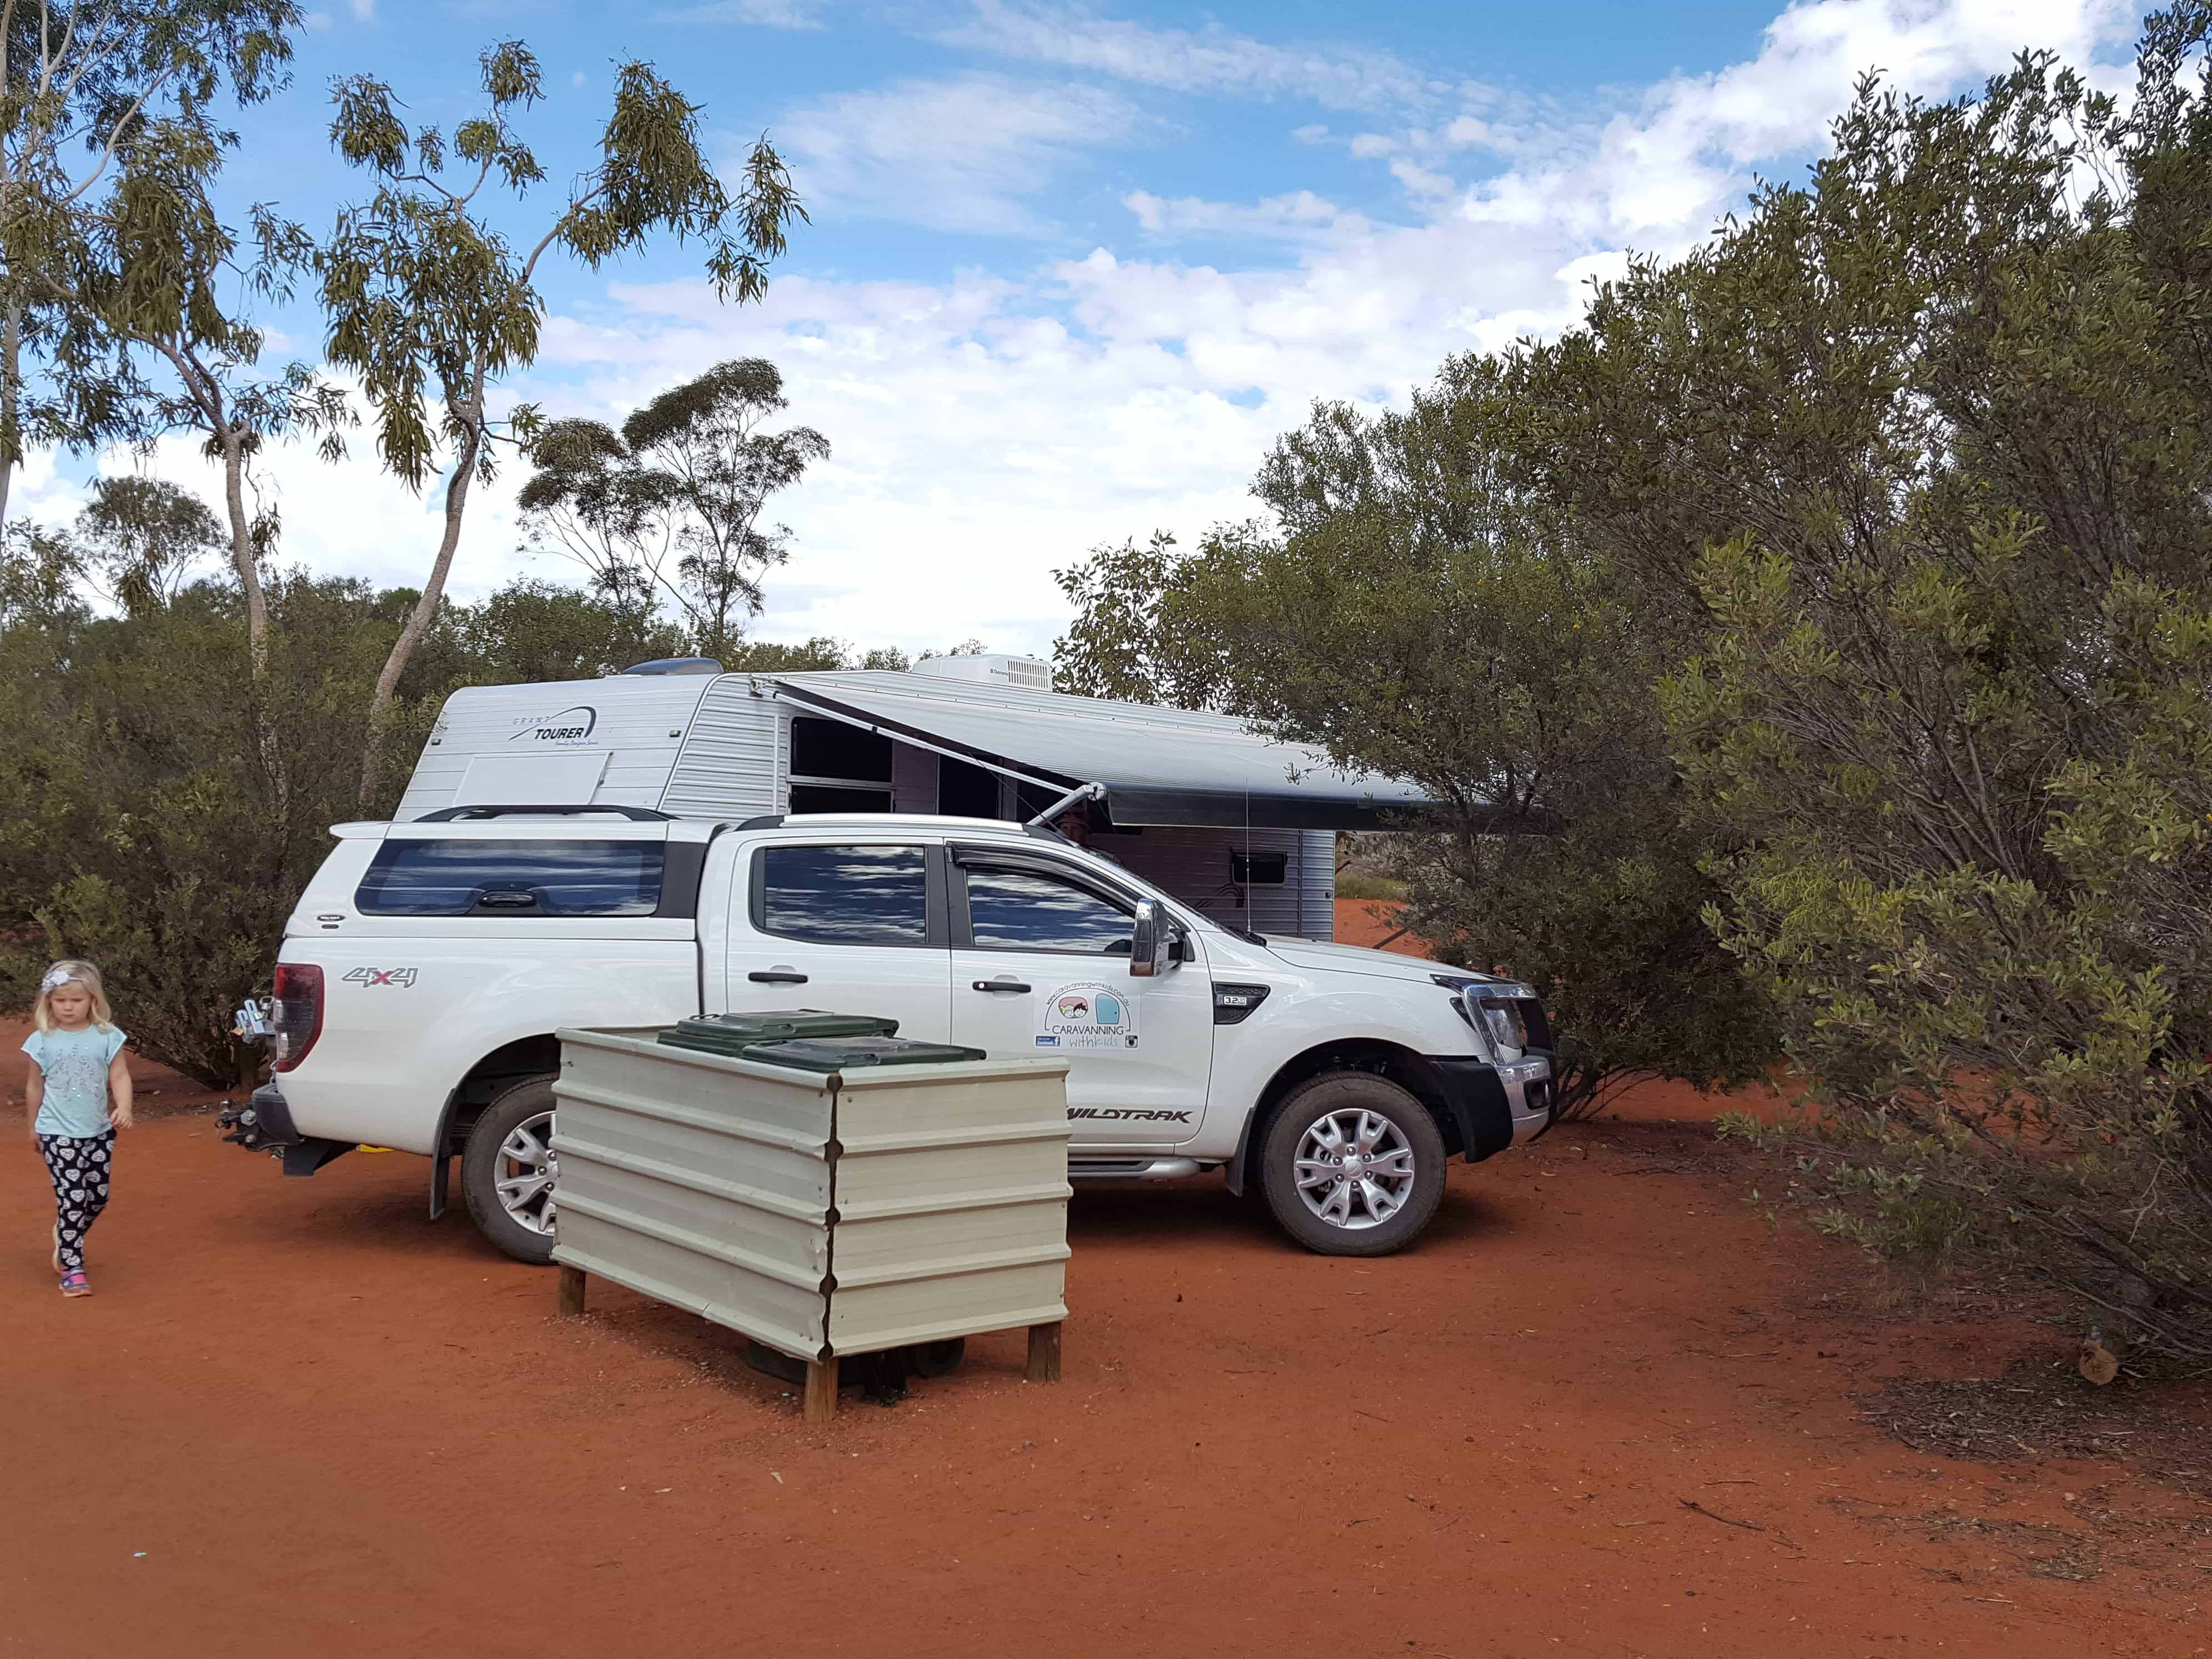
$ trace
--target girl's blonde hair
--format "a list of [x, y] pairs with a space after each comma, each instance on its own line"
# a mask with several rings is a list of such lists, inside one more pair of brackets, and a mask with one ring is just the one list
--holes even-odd
[[50, 1006], [52, 994], [72, 983], [90, 994], [94, 1022], [103, 1031], [112, 1027], [112, 1014], [99, 969], [92, 963], [80, 959], [62, 959], [52, 963], [41, 978], [33, 1012], [33, 1024], [42, 1032], [58, 1029]]

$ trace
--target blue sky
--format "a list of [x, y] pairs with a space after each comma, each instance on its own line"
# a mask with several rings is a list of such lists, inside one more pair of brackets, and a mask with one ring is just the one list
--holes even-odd
[[[709, 0], [653, 6], [325, 0], [301, 38], [294, 89], [245, 116], [228, 190], [320, 225], [359, 183], [331, 158], [325, 137], [329, 77], [364, 71], [390, 81], [418, 118], [449, 126], [473, 109], [476, 53], [499, 38], [524, 39], [543, 62], [548, 96], [523, 124], [556, 185], [586, 163], [619, 59], [646, 58], [703, 106], [711, 150], [731, 158], [764, 130], [785, 153], [811, 211], [762, 307], [720, 307], [674, 246], [598, 274], [558, 267], [543, 284], [551, 313], [542, 361], [507, 390], [556, 413], [612, 416], [724, 356], [765, 355], [784, 369], [797, 419], [823, 430], [836, 453], [778, 507], [795, 539], [757, 632], [925, 648], [974, 635], [997, 649], [1048, 649], [1065, 616], [1049, 573], [1099, 544], [1249, 516], [1249, 479], [1269, 442], [1320, 398], [1396, 404], [1448, 355], [1556, 331], [1630, 250], [1679, 253], [1741, 201], [1753, 179], [1799, 171], [1865, 69], [1937, 97], [1973, 88], [2023, 47], [2048, 46], [2121, 87], [2136, 14], [2111, 0], [1833, 0], [1423, 5], [1073, 6], [1052, 0]], [[379, 474], [365, 453], [335, 468], [301, 453], [273, 456], [264, 484], [283, 501], [288, 558], [389, 582], [418, 581], [435, 537], [431, 506]], [[560, 579], [574, 572], [520, 550], [509, 475], [473, 509], [453, 588], [472, 598], [521, 571]], [[20, 501], [43, 517], [67, 517], [95, 463], [64, 457], [34, 461]], [[214, 478], [181, 441], [148, 460], [101, 457], [102, 470], [148, 466], [214, 497]], [[313, 361], [320, 337], [312, 313], [277, 317], [275, 350]], [[549, 186], [507, 216], [518, 234], [546, 222]]]

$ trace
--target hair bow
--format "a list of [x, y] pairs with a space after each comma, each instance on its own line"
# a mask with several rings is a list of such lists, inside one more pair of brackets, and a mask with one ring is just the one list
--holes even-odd
[[73, 976], [67, 969], [58, 967], [50, 970], [44, 977], [41, 982], [41, 992], [51, 993], [70, 982]]

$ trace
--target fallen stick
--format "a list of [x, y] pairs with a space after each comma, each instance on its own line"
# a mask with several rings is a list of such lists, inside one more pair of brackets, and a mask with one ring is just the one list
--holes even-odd
[[1801, 1547], [1786, 1536], [1760, 1524], [1746, 1520], [1724, 1516], [1705, 1508], [1695, 1500], [1679, 1498], [1678, 1502], [1686, 1509], [1725, 1525], [1772, 1536], [1791, 1549], [1797, 1550]]

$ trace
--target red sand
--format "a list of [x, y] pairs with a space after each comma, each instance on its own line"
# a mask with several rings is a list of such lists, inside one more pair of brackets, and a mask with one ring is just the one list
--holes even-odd
[[1417, 957], [1429, 957], [1433, 953], [1424, 941], [1403, 931], [1397, 903], [1384, 900], [1337, 899], [1334, 902], [1334, 936], [1339, 943], [1382, 949]]
[[804, 1427], [793, 1397], [744, 1366], [726, 1334], [596, 1283], [586, 1321], [556, 1319], [553, 1277], [496, 1256], [459, 1217], [428, 1224], [420, 1159], [355, 1154], [307, 1182], [219, 1142], [210, 1115], [155, 1097], [118, 1155], [117, 1200], [91, 1239], [92, 1299], [63, 1302], [46, 1266], [44, 1175], [11, 1116], [0, 1194], [13, 1243], [1, 1256], [0, 1656], [107, 1656], [881, 1654], [1634, 1656], [2179, 1655], [2212, 1651], [2197, 1567], [2112, 1568], [2087, 1583], [2034, 1577], [2015, 1540], [1865, 1519], [1949, 1515], [2077, 1529], [2063, 1494], [2111, 1482], [2113, 1505], [2148, 1514], [2172, 1498], [2112, 1468], [2026, 1462], [1997, 1468], [1914, 1454], [1856, 1421], [1850, 1396], [1894, 1375], [1988, 1376], [2044, 1339], [2002, 1320], [1870, 1318], [1856, 1258], [1793, 1228], [1772, 1233], [1741, 1202], [1748, 1172], [1715, 1156], [1703, 1128], [1644, 1122], [1568, 1127], [1522, 1154], [1453, 1170], [1444, 1210], [1414, 1252], [1365, 1263], [1299, 1254], [1215, 1185], [1081, 1194], [1073, 1207], [1065, 1382], [1025, 1385], [1018, 1333], [975, 1340], [965, 1367], [889, 1411], [847, 1400], [834, 1425]]

